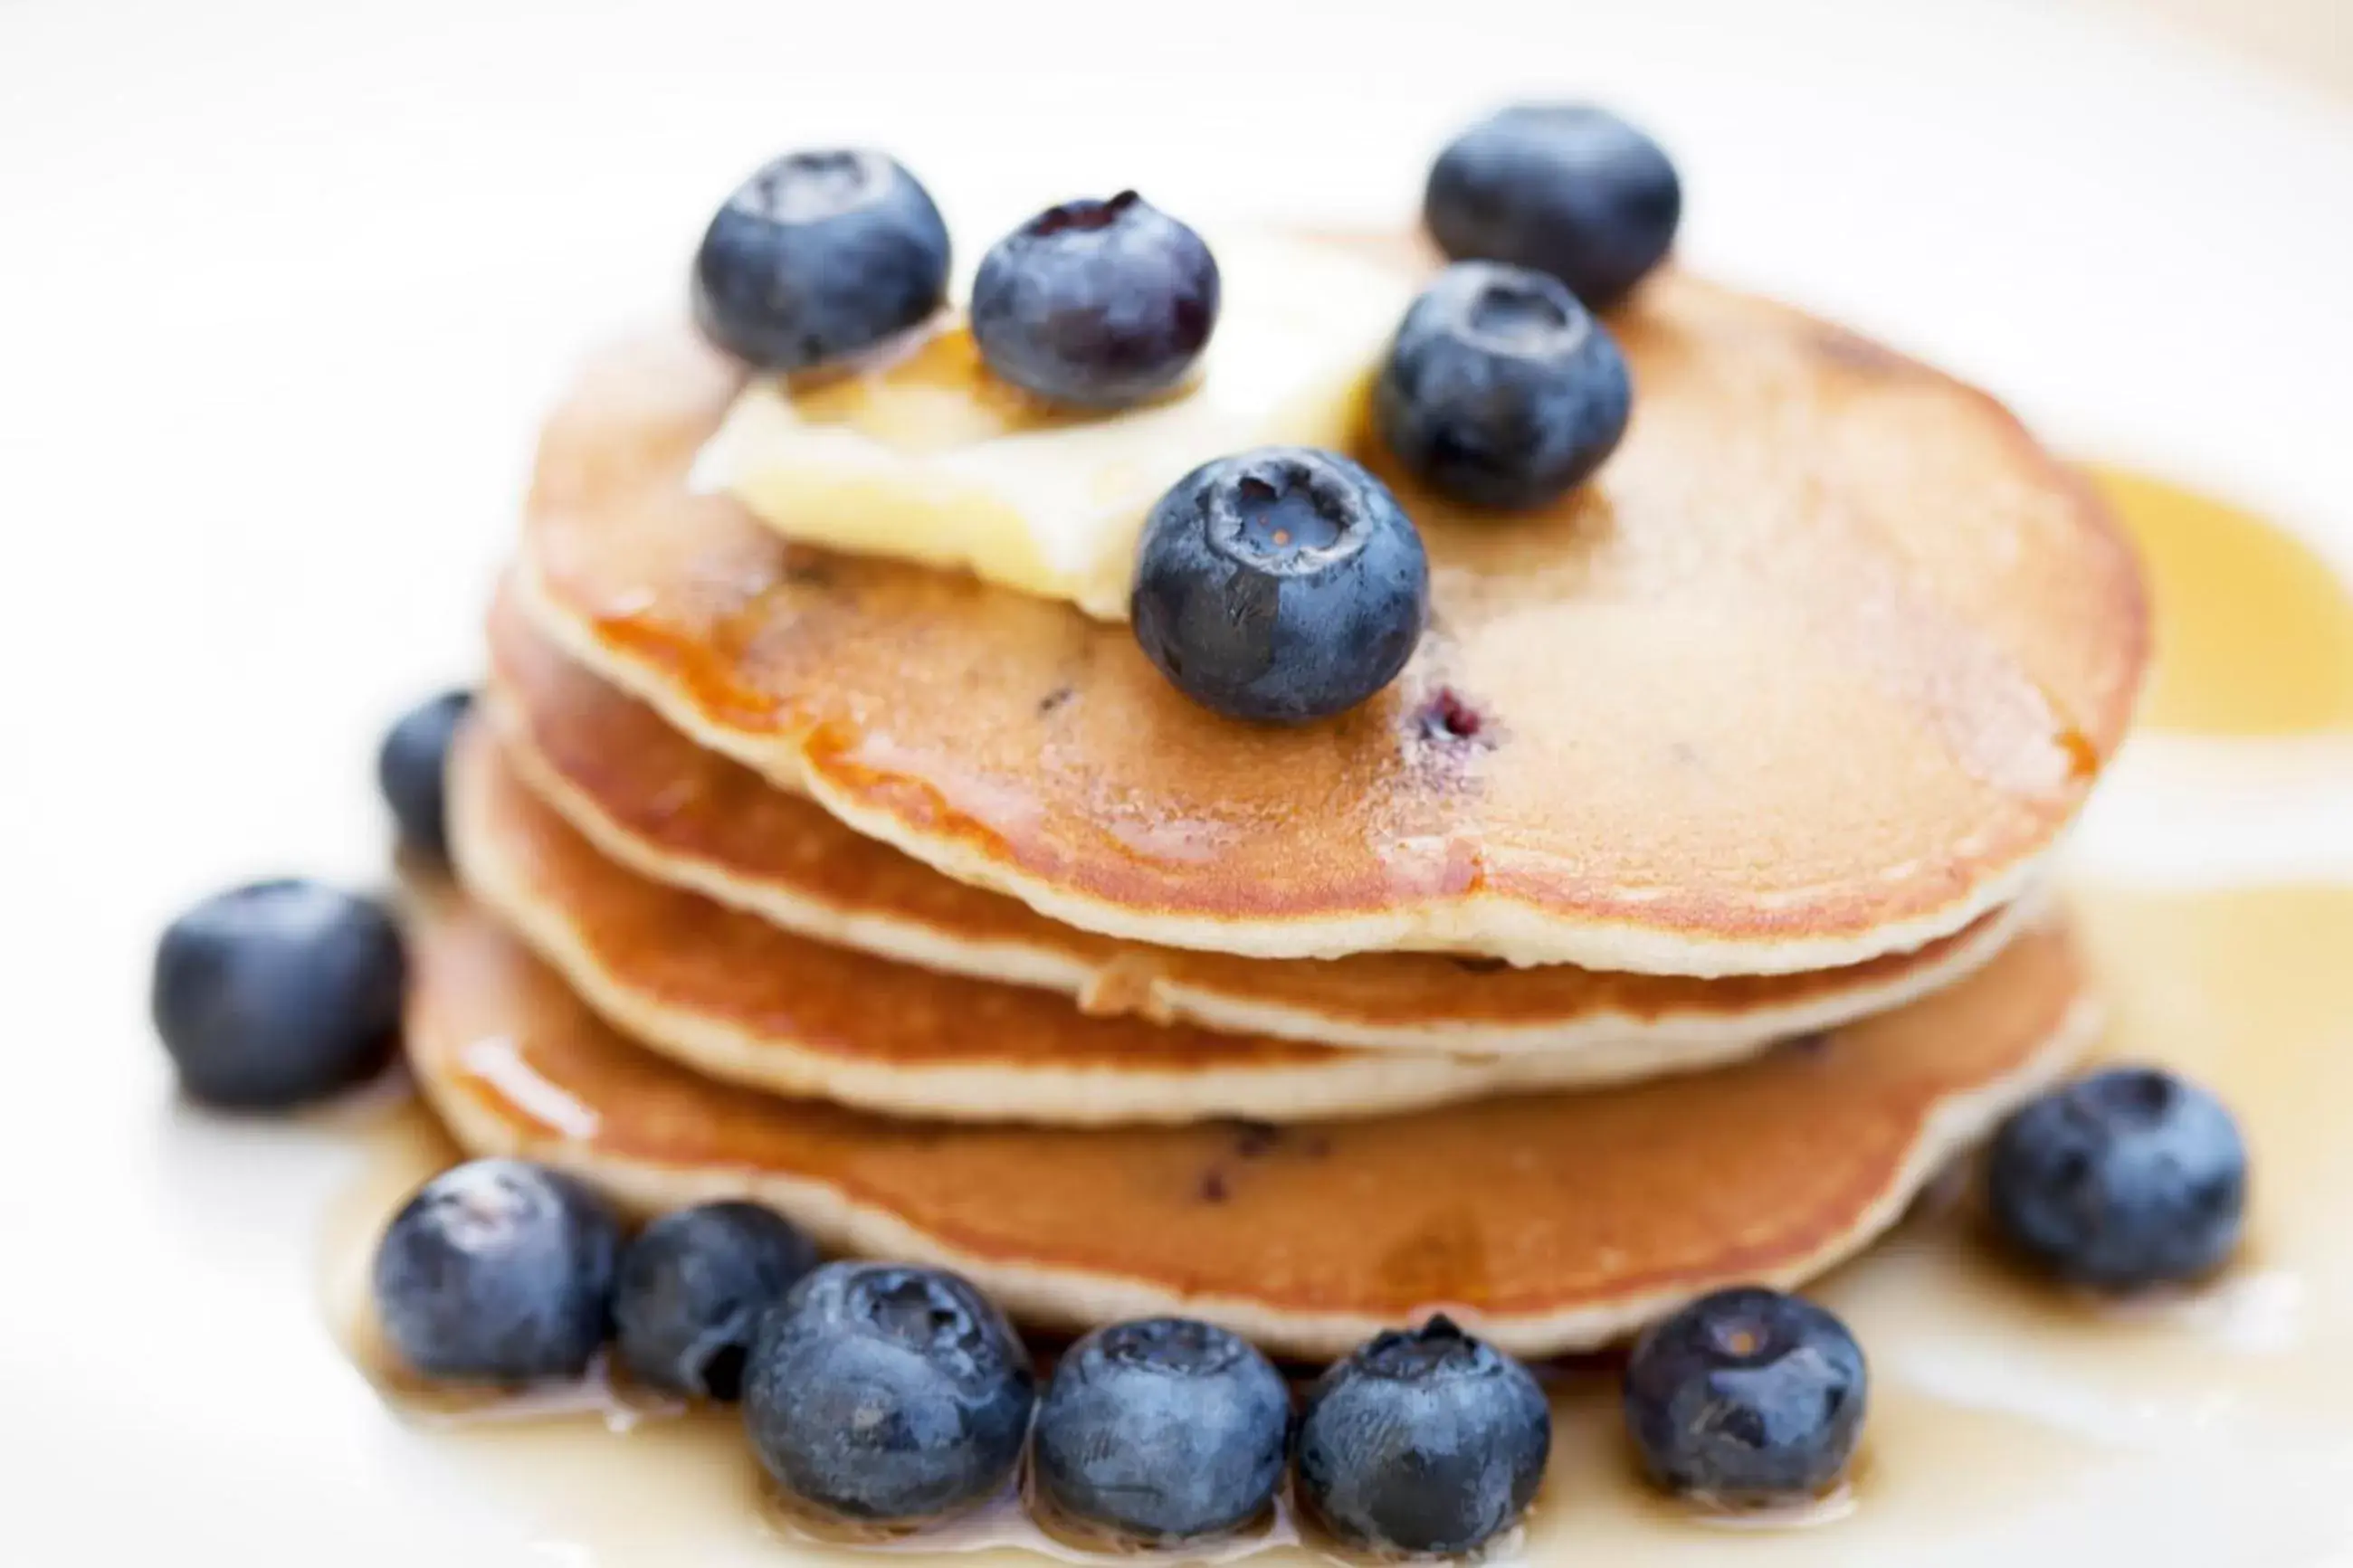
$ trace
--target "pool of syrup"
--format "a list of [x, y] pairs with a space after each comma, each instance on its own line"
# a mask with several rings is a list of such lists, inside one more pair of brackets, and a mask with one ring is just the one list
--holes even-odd
[[[1981, 1563], [2004, 1551], [2028, 1561], [2107, 1560], [2127, 1538], [2137, 1563], [2338, 1562], [2353, 1542], [2353, 884], [2202, 884], [2191, 889], [2079, 881], [2069, 889], [2115, 1014], [2104, 1054], [2173, 1064], [2215, 1088], [2243, 1120], [2255, 1162], [2250, 1239], [2234, 1268], [2207, 1288], [2121, 1305], [2072, 1294], [2017, 1274], [1986, 1247], [1966, 1179], [1947, 1182], [1881, 1246], [1812, 1289], [1856, 1330], [1874, 1373], [1865, 1446], [1848, 1486], [1808, 1508], [1774, 1515], [1710, 1516], [1653, 1496], [1637, 1482], [1622, 1436], [1614, 1376], [1600, 1365], [1561, 1369], [1555, 1379], [1556, 1454], [1543, 1498], [1525, 1531], [1491, 1556], [1543, 1564]], [[387, 1415], [448, 1459], [450, 1480], [522, 1521], [551, 1563], [614, 1568], [855, 1562], [881, 1551], [969, 1565], [1091, 1558], [1029, 1525], [1011, 1500], [940, 1531], [851, 1548], [820, 1539], [773, 1505], [732, 1411], [688, 1410], [597, 1383], [541, 1403], [490, 1403], [414, 1389], [389, 1373], [365, 1325], [365, 1262], [382, 1221], [406, 1193], [457, 1155], [429, 1118], [410, 1105], [378, 1124], [367, 1178], [333, 1215], [326, 1257], [328, 1309], [355, 1359], [386, 1394]], [[2154, 578], [2160, 666], [2144, 723], [2253, 745], [2344, 729], [2353, 715], [2353, 602], [2303, 546], [2241, 512], [2148, 479], [2105, 472], [2098, 479], [2141, 539]], [[1273, 1566], [1322, 1559], [1279, 1519], [1266, 1534], [1188, 1558], [1249, 1557]]]
[[2092, 470], [2093, 482], [2125, 521], [2143, 556], [2152, 584], [2158, 626], [2158, 663], [2139, 718], [2146, 728], [2184, 733], [2232, 737], [2291, 737], [2353, 731], [2353, 607], [2346, 586], [2307, 543], [2242, 509], [2144, 475], [2105, 467]]

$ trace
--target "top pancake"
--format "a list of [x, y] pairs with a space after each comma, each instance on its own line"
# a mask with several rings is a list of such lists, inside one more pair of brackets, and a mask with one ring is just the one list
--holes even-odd
[[1127, 628], [964, 577], [787, 544], [727, 500], [688, 494], [684, 470], [738, 388], [738, 371], [680, 330], [613, 349], [590, 365], [545, 429], [527, 512], [522, 590], [534, 622], [571, 653], [705, 744], [810, 795], [849, 824], [963, 880], [1008, 892], [1069, 925], [1144, 942], [1272, 958], [1432, 948], [1592, 968], [1708, 976], [1834, 968], [1941, 937], [2015, 894], [2076, 808], [2126, 727], [2147, 652], [2147, 603], [2132, 554], [2087, 489], [1983, 393], [1790, 309], [1669, 274], [1612, 321], [1639, 387], [1630, 437], [1595, 482], [1546, 514], [1467, 517], [1400, 483], [1433, 560], [1433, 626], [1393, 688], [1339, 720], [1293, 731], [1249, 727], [1196, 707], [1147, 665]]

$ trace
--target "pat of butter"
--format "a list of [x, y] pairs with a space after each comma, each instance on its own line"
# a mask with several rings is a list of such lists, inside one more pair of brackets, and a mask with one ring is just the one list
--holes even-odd
[[1367, 386], [1385, 343], [1413, 297], [1408, 277], [1335, 246], [1255, 237], [1217, 243], [1223, 295], [1219, 320], [1197, 376], [1185, 391], [1157, 404], [1107, 415], [1056, 407], [992, 377], [960, 319], [944, 320], [845, 370], [817, 378], [760, 379], [748, 385], [696, 458], [690, 482], [700, 491], [730, 493], [765, 524], [791, 539], [847, 552], [890, 556], [975, 574], [996, 584], [1071, 602], [1099, 619], [1125, 619], [1138, 535], [1149, 509], [1176, 480], [1204, 461], [1255, 446], [1282, 443], [1345, 448], [1360, 428]]

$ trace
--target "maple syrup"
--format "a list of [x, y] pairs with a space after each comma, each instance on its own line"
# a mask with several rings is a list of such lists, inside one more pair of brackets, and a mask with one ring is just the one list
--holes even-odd
[[2157, 619], [2157, 663], [2139, 721], [2147, 729], [2224, 737], [2292, 736], [2353, 730], [2353, 595], [2308, 544], [2238, 508], [2157, 479], [2112, 468], [2095, 468], [2091, 477], [2137, 543], [2147, 572]]
[[[1810, 1290], [1853, 1326], [1873, 1370], [1865, 1446], [1845, 1487], [1808, 1507], [1767, 1514], [1715, 1515], [1658, 1497], [1638, 1481], [1607, 1364], [1577, 1364], [1552, 1379], [1556, 1430], [1552, 1472], [1528, 1525], [1491, 1557], [1538, 1564], [1721, 1563], [1734, 1529], [1746, 1562], [1987, 1561], [1995, 1552], [2106, 1551], [2119, 1521], [2187, 1561], [2316, 1560], [2344, 1548], [2343, 1476], [2353, 1464], [2342, 1415], [2353, 1394], [2353, 885], [2228, 883], [2184, 889], [2082, 882], [2067, 889], [2115, 1018], [2102, 1055], [2173, 1066], [2211, 1087], [2242, 1120], [2255, 1161], [2248, 1240], [2233, 1268], [2206, 1287], [2125, 1302], [2097, 1300], [2025, 1276], [1989, 1245], [1965, 1175], [1947, 1183], [1881, 1244]], [[448, 1448], [453, 1486], [499, 1500], [552, 1560], [617, 1567], [849, 1562], [878, 1552], [973, 1564], [1096, 1559], [1032, 1524], [1012, 1499], [937, 1531], [852, 1546], [818, 1539], [773, 1506], [733, 1412], [664, 1405], [592, 1381], [567, 1407], [426, 1397], [388, 1370], [365, 1331], [365, 1260], [391, 1208], [455, 1152], [421, 1109], [383, 1122], [369, 1177], [330, 1229], [329, 1309], [349, 1348], [419, 1441]], [[2147, 722], [2253, 745], [2344, 728], [2353, 716], [2353, 602], [2301, 546], [2239, 512], [2155, 481], [2106, 471], [2098, 479], [2143, 544], [2154, 582], [2161, 668]], [[1282, 1520], [1263, 1534], [1178, 1558], [1305, 1563], [1320, 1556]]]
[[985, 363], [969, 325], [960, 318], [934, 321], [869, 364], [795, 378], [787, 391], [795, 416], [806, 424], [848, 427], [903, 454], [923, 455], [972, 447], [1004, 437], [1079, 424], [1098, 416], [1090, 411], [1050, 403], [994, 374]]

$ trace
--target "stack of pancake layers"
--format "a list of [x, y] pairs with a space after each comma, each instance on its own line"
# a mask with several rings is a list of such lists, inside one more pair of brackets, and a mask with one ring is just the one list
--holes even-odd
[[1225, 1323], [1274, 1352], [1317, 1358], [1439, 1309], [1523, 1355], [1591, 1349], [1718, 1285], [1801, 1282], [1864, 1246], [1949, 1159], [2067, 1067], [2097, 1026], [2079, 953], [2037, 874], [2125, 731], [2147, 655], [2145, 595], [2131, 553], [2083, 486], [1983, 394], [1833, 326], [1670, 271], [1612, 319], [1639, 387], [1629, 438], [1592, 484], [1541, 516], [1480, 519], [1399, 485], [1432, 557], [1433, 623], [1396, 684], [1341, 719], [1293, 731], [1243, 725], [1194, 705], [1147, 664], [1126, 627], [959, 574], [797, 545], [687, 476], [744, 379], [681, 325], [596, 355], [545, 427], [517, 555], [491, 614], [488, 692], [451, 760], [455, 886], [418, 889], [409, 1049], [419, 1081], [462, 1144], [570, 1168], [644, 1211], [731, 1195], [771, 1204], [839, 1250], [951, 1266], [1040, 1327], [1177, 1311]]

